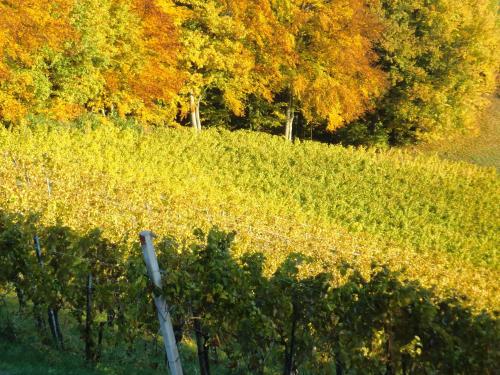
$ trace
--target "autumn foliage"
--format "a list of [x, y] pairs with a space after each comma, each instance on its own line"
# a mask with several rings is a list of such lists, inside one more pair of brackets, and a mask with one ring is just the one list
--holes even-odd
[[9, 122], [16, 122], [28, 113], [30, 109], [35, 109], [49, 99], [48, 90], [49, 78], [43, 70], [44, 61], [42, 55], [44, 50], [56, 51], [62, 48], [63, 41], [72, 39], [74, 35], [68, 21], [69, 11], [69, 2], [44, 0], [40, 1], [22, 0], [18, 1], [0, 1], [0, 50], [2, 54], [0, 61], [0, 119]]
[[484, 96], [494, 90], [498, 59], [498, 27], [495, 2], [488, 0], [428, 0], [340, 0], [335, 2], [324, 0], [155, 0], [76, 0], [5, 0], [0, 3], [0, 120], [8, 126], [22, 123], [27, 116], [44, 116], [61, 120], [72, 120], [87, 112], [134, 119], [145, 125], [191, 124], [196, 128], [214, 125], [268, 130], [284, 126], [288, 140], [297, 135], [297, 127], [325, 134], [335, 134], [355, 143], [372, 143], [376, 140], [394, 144], [446, 135], [453, 131], [474, 128], [477, 115], [488, 103]]

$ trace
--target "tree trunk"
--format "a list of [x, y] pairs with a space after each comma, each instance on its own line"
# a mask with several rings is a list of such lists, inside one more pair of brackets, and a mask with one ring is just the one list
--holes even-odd
[[206, 346], [204, 337], [199, 319], [194, 319], [194, 327], [196, 339], [198, 358], [200, 369], [200, 375], [210, 375], [208, 356], [208, 352]]
[[59, 349], [59, 339], [56, 326], [56, 321], [55, 317], [54, 310], [50, 308], [48, 308], [48, 317], [49, 327], [53, 338], [57, 348]]
[[395, 375], [396, 373], [394, 366], [393, 345], [392, 339], [392, 335], [391, 331], [388, 331], [387, 350], [387, 356], [386, 371], [385, 375]]
[[60, 326], [58, 311], [60, 311], [57, 309], [55, 310], [54, 311], [55, 323], [55, 327], [59, 343], [61, 349], [64, 350], [64, 343], [62, 333]]
[[193, 94], [190, 94], [190, 109], [191, 121], [192, 127], [196, 130], [198, 130], [198, 127], [196, 113], [196, 102], [195, 98]]
[[409, 375], [410, 373], [410, 364], [411, 358], [409, 355], [405, 354], [403, 354], [401, 362], [402, 374], [405, 375]]
[[112, 327], [115, 319], [115, 314], [114, 310], [108, 310], [107, 315], [107, 323], [108, 327]]
[[192, 94], [190, 94], [190, 102], [191, 122], [192, 126], [196, 131], [200, 131], [201, 129], [200, 110], [199, 110], [201, 98], [197, 98]]
[[216, 346], [214, 346], [212, 350], [213, 352], [213, 361], [217, 366], [220, 362], [219, 361], [219, 356], [218, 351]]
[[291, 331], [290, 346], [288, 351], [286, 347], [285, 349], [285, 362], [284, 375], [294, 375], [295, 373], [294, 364], [295, 344], [296, 320], [297, 320], [293, 315], [296, 315], [292, 313], [292, 323]]
[[87, 291], [86, 312], [86, 316], [85, 339], [85, 345], [86, 359], [91, 362], [95, 360], [95, 355], [94, 344], [92, 336], [92, 274], [89, 274], [87, 281]]
[[335, 361], [335, 366], [336, 370], [335, 374], [338, 375], [343, 375], [343, 367], [341, 363], [337, 358]]
[[18, 300], [19, 307], [19, 311], [22, 312], [26, 306], [26, 302], [23, 290], [20, 287], [16, 286], [15, 289]]
[[208, 340], [208, 336], [204, 336], [203, 345], [204, 363], [207, 373], [207, 375], [210, 375], [210, 358], [209, 356], [210, 352], [209, 347], [207, 344]]
[[294, 114], [294, 110], [293, 95], [292, 90], [290, 87], [289, 98], [289, 102], [287, 107], [286, 116], [285, 137], [288, 141], [292, 141], [293, 137], [293, 130]]
[[102, 341], [103, 343], [104, 332], [105, 322], [101, 322], [99, 323], [98, 340], [96, 357], [96, 361], [98, 361], [101, 359], [102, 355]]
[[50, 307], [48, 309], [48, 319], [50, 330], [57, 348], [60, 349], [64, 349], [62, 333], [61, 332], [58, 316], [58, 309]]
[[41, 304], [40, 304], [36, 302], [33, 305], [33, 314], [35, 319], [36, 325], [37, 328], [40, 333], [42, 333], [45, 327], [45, 323], [43, 318], [42, 317], [42, 313]]
[[200, 96], [196, 102], [196, 119], [197, 123], [198, 131], [201, 131], [202, 127], [200, 116], [200, 104], [201, 98]]

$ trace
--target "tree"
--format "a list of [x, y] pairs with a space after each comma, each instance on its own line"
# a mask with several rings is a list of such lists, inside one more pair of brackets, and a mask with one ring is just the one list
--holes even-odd
[[69, 26], [70, 1], [62, 0], [51, 1], [47, 0], [35, 1], [25, 0], [13, 1], [8, 0], [0, 2], [0, 118], [9, 123], [17, 123], [26, 115], [29, 109], [33, 108], [37, 109], [42, 108], [50, 96], [51, 86], [49, 78], [45, 75], [43, 57], [49, 51], [59, 51], [64, 47], [64, 41], [75, 38], [74, 30]]
[[371, 143], [378, 139], [393, 145], [444, 137], [474, 129], [478, 114], [488, 104], [487, 95], [494, 90], [499, 61], [499, 34], [496, 19], [497, 2], [487, 0], [468, 0], [460, 2], [450, 0], [384, 1], [380, 11], [386, 29], [377, 48], [381, 65], [389, 76], [390, 88], [377, 104], [376, 111], [361, 121], [345, 129], [344, 137], [354, 143]]
[[[375, 55], [372, 50], [372, 44], [379, 37], [381, 28], [370, 8], [365, 2], [357, 0], [345, 0], [333, 2], [324, 0], [305, 1], [289, 0], [275, 0], [271, 1], [259, 1], [258, 17], [240, 17], [246, 26], [256, 34], [250, 33], [258, 58], [264, 65], [268, 65], [266, 78], [271, 76], [269, 90], [286, 100], [286, 118], [285, 135], [287, 139], [292, 140], [294, 119], [297, 112], [300, 112], [307, 122], [316, 123], [326, 120], [328, 129], [333, 130], [358, 117], [371, 107], [373, 98], [381, 94], [384, 87], [384, 75], [375, 65]], [[247, 9], [253, 9], [249, 4]]]
[[0, 7], [4, 8], [0, 20], [7, 25], [0, 38], [5, 52], [0, 67], [0, 117], [7, 121], [19, 120], [29, 113], [44, 114], [60, 119], [71, 119], [87, 111], [121, 116], [133, 116], [147, 123], [170, 123], [178, 112], [174, 100], [182, 84], [183, 74], [177, 70], [177, 54], [179, 49], [174, 14], [169, 1], [156, 2], [137, 0], [131, 3], [123, 0], [82, 0], [75, 2], [67, 0], [59, 0], [55, 2], [31, 2], [27, 1], [14, 5], [4, 1]]
[[168, 3], [137, 0], [131, 4], [120, 0], [85, 0], [77, 3], [72, 12], [71, 23], [81, 36], [66, 52], [65, 56], [52, 65], [60, 95], [64, 101], [75, 102], [89, 111], [116, 114], [121, 117], [132, 115], [145, 122], [165, 123], [174, 117], [176, 110], [172, 111], [170, 104], [180, 87], [183, 76], [176, 70], [178, 45], [173, 14], [169, 13]]
[[136, 53], [139, 57], [138, 69], [127, 77], [127, 83], [133, 95], [141, 99], [149, 116], [155, 124], [168, 122], [161, 117], [174, 118], [177, 113], [177, 108], [175, 99], [184, 82], [185, 73], [179, 70], [178, 65], [179, 52], [181, 47], [177, 25], [178, 16], [171, 1], [166, 0], [158, 1], [136, 0], [133, 7], [133, 12], [140, 20], [140, 34], [137, 41], [138, 49]]
[[224, 1], [183, 0], [176, 2], [183, 18], [181, 30], [181, 41], [184, 49], [181, 59], [182, 68], [187, 74], [187, 79], [184, 87], [181, 92], [183, 98], [190, 98], [182, 101], [184, 113], [190, 113], [192, 126], [197, 130], [201, 130], [200, 105], [207, 90], [216, 90], [221, 93], [224, 105], [232, 111], [235, 115], [240, 116], [244, 114], [244, 99], [254, 88], [250, 73], [254, 65], [254, 56], [246, 47], [244, 42], [246, 31], [243, 25], [234, 18], [231, 10]]

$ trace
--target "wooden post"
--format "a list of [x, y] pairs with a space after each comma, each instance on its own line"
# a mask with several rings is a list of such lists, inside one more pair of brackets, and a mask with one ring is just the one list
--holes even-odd
[[[161, 296], [154, 295], [154, 300], [157, 310], [158, 317], [160, 324], [160, 328], [164, 343], [170, 371], [172, 375], [183, 375], [180, 357], [178, 351], [168, 306], [164, 298]], [[143, 254], [149, 277], [153, 283], [158, 288], [162, 287], [161, 276], [153, 244], [153, 233], [150, 231], [142, 231], [139, 235]]]

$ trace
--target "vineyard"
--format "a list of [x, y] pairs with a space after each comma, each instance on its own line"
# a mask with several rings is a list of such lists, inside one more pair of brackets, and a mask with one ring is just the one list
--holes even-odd
[[[140, 130], [130, 126], [118, 126], [103, 118], [89, 118], [72, 127], [50, 124], [0, 130], [0, 290], [16, 293], [21, 306], [33, 306], [33, 316], [41, 331], [48, 308], [56, 318], [50, 325], [54, 345], [65, 351], [63, 329], [57, 322], [57, 311], [69, 311], [79, 326], [87, 360], [96, 363], [112, 342], [133, 343], [158, 329], [151, 301], [152, 292], [162, 294], [171, 302], [177, 339], [196, 341], [201, 374], [208, 374], [214, 358], [225, 362], [229, 373], [294, 373], [298, 367], [305, 373], [420, 373], [424, 372], [493, 373], [498, 359], [498, 327], [496, 315], [499, 308], [498, 269], [500, 186], [496, 170], [393, 151], [381, 152], [305, 142], [290, 143], [266, 134], [211, 129], [198, 134], [187, 129]], [[166, 276], [160, 292], [148, 285], [137, 234], [146, 228], [157, 233], [159, 260]], [[88, 309], [88, 275], [93, 275], [92, 306]], [[35, 237], [40, 241], [41, 257], [37, 258], [32, 244]]]
[[500, 358], [500, 266], [500, 192], [497, 117], [500, 38], [497, 0], [0, 0], [0, 375], [243, 374], [261, 375], [372, 374], [497, 374]]

